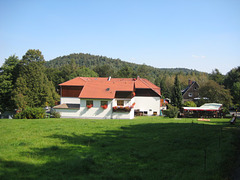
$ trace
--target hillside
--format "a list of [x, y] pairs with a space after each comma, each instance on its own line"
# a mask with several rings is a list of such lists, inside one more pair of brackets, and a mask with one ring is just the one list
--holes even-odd
[[109, 76], [117, 78], [123, 77], [127, 78], [135, 77], [139, 76], [143, 78], [146, 78], [156, 85], [161, 87], [162, 93], [165, 97], [170, 97], [172, 89], [174, 82], [175, 75], [178, 74], [179, 79], [180, 83], [182, 89], [186, 88], [189, 79], [197, 81], [200, 85], [208, 80], [208, 74], [194, 70], [183, 68], [157, 68], [143, 64], [143, 65], [128, 62], [118, 59], [114, 59], [103, 56], [99, 56], [88, 54], [78, 53], [80, 54], [72, 54], [56, 58], [47, 62], [46, 63], [47, 71], [47, 75], [49, 79], [53, 82], [56, 88], [57, 88], [59, 84], [75, 77], [79, 76], [96, 77], [96, 76], [103, 77], [107, 77]]
[[[59, 68], [65, 65], [69, 64], [73, 61], [79, 66], [84, 66], [89, 68], [92, 69], [98, 66], [107, 65], [111, 66], [114, 70], [115, 71], [117, 71], [123, 67], [126, 66], [130, 67], [135, 71], [143, 65], [123, 61], [119, 59], [114, 59], [103, 56], [100, 56], [88, 54], [78, 53], [79, 54], [75, 53], [69, 55], [61, 56], [47, 62], [46, 61], [46, 66], [50, 68]], [[197, 74], [200, 73], [199, 71], [185, 68], [155, 68], [151, 66], [147, 66], [145, 65], [149, 71], [153, 73], [154, 74], [164, 73], [169, 72], [167, 73], [175, 74], [181, 72], [186, 75], [189, 74], [193, 73], [193, 72]]]

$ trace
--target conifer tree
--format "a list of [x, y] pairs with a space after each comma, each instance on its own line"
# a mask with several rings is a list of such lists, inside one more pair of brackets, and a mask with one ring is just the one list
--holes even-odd
[[51, 81], [49, 81], [45, 73], [45, 67], [43, 66], [44, 60], [43, 55], [39, 54], [39, 50], [29, 50], [23, 57], [23, 58], [20, 62], [20, 69], [19, 76], [17, 79], [14, 92], [14, 98], [13, 98], [18, 108], [19, 109], [23, 109], [28, 106], [31, 107], [43, 107], [47, 105], [52, 106], [53, 106], [55, 102], [59, 99], [59, 95], [55, 92], [55, 89]]
[[13, 88], [14, 90], [14, 85], [17, 77], [16, 77], [18, 72], [17, 67], [18, 62], [19, 64], [19, 60], [17, 56], [13, 55], [8, 58], [0, 69], [0, 112], [3, 111], [8, 110], [12, 110], [15, 108], [13, 100], [11, 99]]
[[175, 78], [173, 90], [171, 101], [173, 105], [177, 106], [179, 108], [183, 107], [182, 106], [182, 96], [180, 83], [178, 77], [178, 75], [176, 75]]

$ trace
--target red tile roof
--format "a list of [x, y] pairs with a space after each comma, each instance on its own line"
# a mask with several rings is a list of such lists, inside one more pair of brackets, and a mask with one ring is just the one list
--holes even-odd
[[84, 85], [86, 81], [84, 80], [80, 77], [76, 77], [76, 78], [70, 80], [60, 84], [58, 85], [62, 86], [84, 86]]
[[146, 79], [140, 78], [134, 79], [136, 78], [112, 78], [108, 80], [110, 78], [100, 77], [77, 77], [73, 79], [60, 84], [58, 85], [63, 86], [83, 86], [83, 88], [79, 96], [79, 98], [94, 98], [109, 99], [113, 99], [115, 96], [116, 91], [134, 91], [134, 88], [139, 89], [151, 89], [157, 93], [159, 95], [161, 95], [160, 90], [161, 89]]
[[117, 82], [119, 83], [108, 81], [103, 82], [105, 83], [99, 82], [86, 82], [86, 83], [82, 91], [79, 96], [81, 98], [94, 98], [109, 99], [113, 99], [115, 96], [116, 91], [133, 91], [134, 89], [134, 83], [132, 82]]

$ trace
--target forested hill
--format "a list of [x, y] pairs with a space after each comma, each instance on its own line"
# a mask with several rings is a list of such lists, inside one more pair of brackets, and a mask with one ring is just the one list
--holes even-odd
[[[127, 66], [131, 68], [135, 71], [141, 67], [143, 65], [128, 62], [120, 60], [121, 59], [114, 59], [103, 56], [99, 56], [95, 55], [80, 53], [75, 53], [70, 55], [62, 56], [58, 57], [52, 60], [46, 62], [46, 66], [49, 68], [59, 68], [65, 65], [72, 64], [70, 63], [75, 62], [79, 67], [82, 66], [89, 67], [87, 68], [93, 69], [99, 66], [107, 65], [111, 67], [114, 72], [115, 72], [121, 69], [125, 66]], [[144, 65], [148, 70], [154, 74], [165, 73], [175, 74], [181, 72], [184, 74], [190, 74], [194, 72], [195, 74], [199, 74], [200, 72], [195, 70], [191, 70], [186, 68], [155, 68], [151, 66]]]
[[95, 77], [107, 77], [109, 76], [119, 78], [131, 78], [139, 76], [142, 78], [146, 78], [155, 84], [161, 87], [162, 93], [165, 97], [170, 97], [172, 88], [174, 84], [174, 80], [177, 73], [179, 80], [182, 89], [186, 88], [189, 79], [196, 81], [200, 84], [208, 80], [208, 74], [194, 70], [183, 68], [156, 68], [143, 64], [143, 65], [132, 63], [127, 62], [119, 59], [114, 59], [106, 57], [80, 53], [78, 54], [71, 54], [66, 56], [58, 57], [50, 61], [46, 62], [46, 72], [47, 76], [54, 84], [57, 89], [59, 84], [73, 78], [78, 76]]

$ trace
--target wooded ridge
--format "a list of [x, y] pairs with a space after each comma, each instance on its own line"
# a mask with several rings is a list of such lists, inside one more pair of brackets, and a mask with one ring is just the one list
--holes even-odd
[[[107, 65], [108, 65], [116, 71], [119, 70], [125, 66], [131, 67], [134, 70], [136, 70], [143, 65], [140, 64], [132, 63], [118, 59], [109, 58], [105, 56], [101, 56], [88, 54], [80, 53], [74, 53], [72, 54], [58, 57], [46, 62], [46, 67], [51, 68], [59, 68], [65, 65], [69, 64], [73, 61], [79, 66], [84, 66], [90, 68], [94, 68], [98, 66]], [[202, 72], [195, 70], [184, 68], [155, 68], [155, 67], [143, 64], [144, 65], [155, 74], [156, 73], [160, 73], [164, 72], [165, 73], [167, 72], [172, 74], [179, 73], [187, 74], [194, 73], [202, 73]]]

